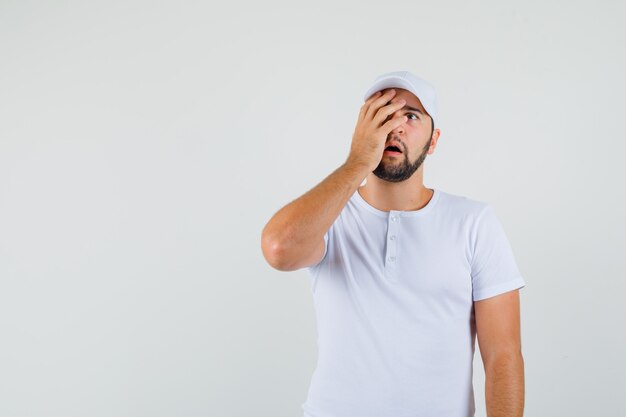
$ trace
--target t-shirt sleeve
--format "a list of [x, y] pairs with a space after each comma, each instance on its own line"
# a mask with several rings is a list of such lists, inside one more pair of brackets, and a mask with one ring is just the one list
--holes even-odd
[[485, 299], [513, 290], [524, 287], [525, 282], [518, 269], [510, 244], [502, 226], [490, 205], [486, 205], [476, 220], [472, 238], [473, 250], [471, 265], [472, 293], [474, 301]]

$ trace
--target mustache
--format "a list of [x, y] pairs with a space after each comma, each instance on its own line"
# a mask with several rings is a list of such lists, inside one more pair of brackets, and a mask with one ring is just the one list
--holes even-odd
[[406, 147], [402, 140], [399, 137], [395, 136], [394, 137], [388, 138], [386, 144], [387, 144], [390, 142], [396, 142], [404, 149], [402, 150], [406, 150]]

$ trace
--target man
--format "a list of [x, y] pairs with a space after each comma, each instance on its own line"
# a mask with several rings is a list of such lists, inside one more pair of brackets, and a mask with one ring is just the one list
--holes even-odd
[[524, 368], [521, 347], [518, 289], [525, 286], [502, 227], [489, 204], [423, 186], [423, 175], [425, 155], [434, 153], [439, 138], [437, 96], [431, 84], [406, 70], [379, 75], [365, 95], [352, 140], [347, 161], [314, 188], [276, 212], [262, 232], [262, 252], [271, 266], [284, 272], [306, 267], [310, 272], [318, 329], [318, 363], [313, 375], [306, 402], [302, 405], [305, 417], [472, 417], [475, 411], [472, 380], [475, 339], [477, 334], [486, 377], [485, 393], [488, 417], [521, 417], [524, 410]]

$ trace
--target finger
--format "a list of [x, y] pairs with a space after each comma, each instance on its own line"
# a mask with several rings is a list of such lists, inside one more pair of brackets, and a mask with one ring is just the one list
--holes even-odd
[[405, 99], [400, 99], [400, 100], [385, 106], [379, 109], [376, 114], [374, 118], [374, 122], [375, 122], [377, 126], [386, 121], [389, 117], [392, 114], [403, 107], [406, 103]]
[[394, 89], [390, 89], [376, 99], [370, 104], [368, 109], [366, 113], [366, 118], [373, 119], [374, 115], [375, 115], [379, 108], [386, 104], [396, 93]]
[[382, 94], [382, 90], [376, 92], [371, 95], [370, 96], [365, 102], [365, 104], [368, 104], [372, 102]]
[[389, 120], [385, 123], [383, 125], [380, 129], [381, 129], [383, 133], [387, 134], [397, 127], [403, 124], [408, 120], [408, 116], [398, 116], [400, 117], [395, 117]]
[[362, 120], [365, 115], [366, 114], [369, 107], [373, 101], [379, 97], [382, 93], [382, 91], [377, 91], [368, 98], [361, 107], [359, 114], [359, 120]]

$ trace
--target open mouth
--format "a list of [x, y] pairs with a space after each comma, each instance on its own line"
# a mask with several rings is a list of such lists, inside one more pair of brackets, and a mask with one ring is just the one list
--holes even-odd
[[400, 155], [402, 152], [398, 147], [394, 146], [389, 146], [387, 147], [386, 147], [384, 152], [385, 154], [396, 155]]

